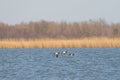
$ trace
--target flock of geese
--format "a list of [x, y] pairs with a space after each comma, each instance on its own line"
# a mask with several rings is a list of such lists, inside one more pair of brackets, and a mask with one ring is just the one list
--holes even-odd
[[54, 53], [54, 57], [58, 58], [59, 55], [66, 55], [72, 57], [76, 54], [72, 53], [70, 53], [66, 51], [62, 51], [60, 52], [56, 52]]

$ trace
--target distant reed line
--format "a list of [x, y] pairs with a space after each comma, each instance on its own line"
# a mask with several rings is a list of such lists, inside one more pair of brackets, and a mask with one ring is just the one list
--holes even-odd
[[0, 40], [0, 48], [120, 48], [120, 38], [85, 38], [81, 39], [67, 39], [69, 40], [65, 39], [33, 39], [35, 40], [31, 39], [27, 40], [23, 39], [8, 39]]

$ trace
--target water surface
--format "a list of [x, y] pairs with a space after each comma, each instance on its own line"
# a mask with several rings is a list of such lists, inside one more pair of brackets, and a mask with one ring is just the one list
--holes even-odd
[[[83, 49], [81, 48], [61, 49], [57, 48], [59, 49], [0, 49], [0, 80], [120, 80], [120, 49], [114, 48], [103, 48], [105, 49], [99, 48], [93, 48], [95, 49], [87, 48]], [[74, 57], [64, 56], [62, 55], [57, 58], [56, 59], [53, 55], [54, 52], [59, 51], [63, 51], [61, 50], [66, 50], [70, 52], [75, 53], [75, 55]]]

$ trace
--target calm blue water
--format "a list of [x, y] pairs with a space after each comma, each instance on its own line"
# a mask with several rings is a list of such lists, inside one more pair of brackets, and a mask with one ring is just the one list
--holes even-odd
[[[0, 80], [120, 80], [120, 49], [115, 48], [101, 49], [89, 49], [91, 48], [80, 49], [76, 48], [78, 49], [0, 49]], [[62, 55], [57, 58], [54, 57], [53, 54], [56, 51], [63, 51], [61, 50], [66, 50], [70, 52], [75, 53], [75, 57], [63, 56]]]

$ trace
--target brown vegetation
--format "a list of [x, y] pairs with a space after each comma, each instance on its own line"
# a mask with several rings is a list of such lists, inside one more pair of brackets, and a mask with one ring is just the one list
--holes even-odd
[[20, 38], [27, 39], [41, 39], [48, 38], [57, 39], [55, 38], [60, 39], [78, 39], [88, 37], [110, 37], [108, 38], [113, 37], [120, 37], [120, 25], [119, 23], [113, 24], [109, 24], [105, 22], [106, 21], [99, 19], [101, 20], [95, 21], [91, 20], [84, 22], [76, 22], [72, 23], [62, 22], [61, 23], [55, 22], [49, 22], [42, 20], [44, 21], [34, 22], [24, 23], [13, 25], [9, 25], [2, 23], [0, 23], [0, 39], [22, 39]]
[[8, 39], [2, 40], [0, 42], [0, 48], [112, 48], [110, 47], [115, 48], [120, 48], [120, 38], [84, 38], [82, 39], [69, 39], [71, 40], [65, 39], [39, 39], [29, 40], [21, 39], [17, 40], [13, 39], [7, 40]]
[[42, 20], [43, 21], [35, 22], [24, 23], [13, 25], [8, 25], [4, 23], [1, 22], [0, 25], [0, 48], [86, 48], [90, 47], [95, 48], [95, 47], [99, 48], [104, 47], [120, 47], [120, 23], [113, 24], [109, 24], [103, 20], [100, 19], [96, 21], [91, 20], [83, 22], [77, 22], [71, 23], [63, 22], [57, 23], [59, 22], [50, 22]]

